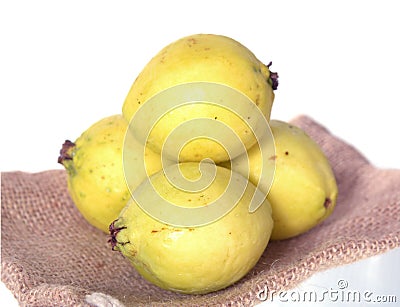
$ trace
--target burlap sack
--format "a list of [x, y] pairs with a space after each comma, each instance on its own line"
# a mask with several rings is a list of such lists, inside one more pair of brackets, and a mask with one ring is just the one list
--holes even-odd
[[23, 306], [132, 306], [143, 305], [248, 306], [260, 303], [256, 294], [267, 286], [269, 290], [281, 290], [291, 288], [315, 272], [381, 253], [400, 246], [400, 170], [384, 170], [375, 168], [351, 146], [330, 134], [326, 129], [307, 117], [301, 116], [292, 122], [301, 127], [322, 146], [332, 165], [338, 182], [339, 192], [337, 207], [332, 216], [319, 226], [307, 233], [289, 240], [270, 243], [256, 267], [243, 279], [227, 289], [206, 295], [198, 296], [182, 295], [159, 289], [142, 279], [119, 252], [114, 252], [107, 242], [108, 236], [90, 226], [79, 214], [68, 195], [66, 187], [66, 173], [60, 169], [37, 173], [10, 172], [2, 174], [2, 223], [1, 228], [2, 280]]

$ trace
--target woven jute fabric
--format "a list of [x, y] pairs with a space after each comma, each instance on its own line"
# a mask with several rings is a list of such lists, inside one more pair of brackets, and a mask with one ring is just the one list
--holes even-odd
[[87, 223], [76, 209], [67, 192], [66, 172], [62, 170], [51, 170], [39, 173], [3, 172], [1, 178], [1, 246], [2, 280], [13, 293], [22, 306], [160, 306], [249, 306], [258, 304], [257, 292], [267, 288], [272, 291], [288, 290], [316, 272], [379, 254], [400, 246], [400, 170], [390, 169], [379, 169], [370, 164], [354, 147], [334, 136], [316, 121], [306, 116], [299, 116], [291, 122], [302, 128], [321, 146], [331, 163], [338, 183], [339, 195], [336, 210], [325, 222], [303, 235], [287, 240], [270, 242], [261, 258], [253, 270], [239, 282], [223, 290], [205, 295], [184, 295], [160, 289], [144, 280], [120, 253], [112, 250], [107, 242], [109, 237]]

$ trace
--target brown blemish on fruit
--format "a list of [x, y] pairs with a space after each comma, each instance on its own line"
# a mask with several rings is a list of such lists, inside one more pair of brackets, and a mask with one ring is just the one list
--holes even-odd
[[270, 157], [269, 156], [269, 160], [275, 160], [278, 158], [276, 157], [278, 156], [274, 155]]
[[152, 230], [151, 233], [156, 233], [160, 232], [164, 230], [167, 230], [169, 228], [163, 227], [161, 229], [157, 230]]
[[197, 43], [196, 39], [192, 38], [190, 38], [186, 41], [188, 41], [188, 46], [191, 47]]
[[289, 152], [287, 151], [285, 151], [285, 155], [288, 156], [289, 154]]

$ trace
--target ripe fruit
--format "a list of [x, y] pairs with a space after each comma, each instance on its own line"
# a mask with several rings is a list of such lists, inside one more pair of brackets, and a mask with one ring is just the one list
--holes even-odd
[[[269, 240], [273, 224], [270, 205], [266, 200], [255, 212], [250, 213], [248, 209], [255, 187], [242, 176], [236, 175], [236, 179], [247, 186], [242, 197], [234, 208], [226, 214], [213, 222], [199, 226], [188, 227], [171, 226], [145, 213], [141, 206], [134, 199], [122, 211], [118, 218], [110, 227], [111, 237], [110, 241], [114, 249], [119, 250], [132, 264], [144, 278], [162, 288], [184, 293], [206, 293], [227, 287], [244, 276], [256, 263], [262, 254]], [[201, 191], [192, 192], [177, 188], [168, 181], [164, 172], [159, 172], [150, 177], [150, 181], [143, 184], [148, 185], [153, 184], [160, 196], [166, 199], [177, 206], [185, 207], [189, 210], [201, 207], [206, 211], [211, 209], [210, 204], [225, 192], [231, 175], [231, 170], [217, 166], [215, 178], [207, 188]], [[183, 176], [189, 180], [197, 180], [200, 175], [198, 162], [188, 162], [179, 164]], [[150, 202], [154, 199], [152, 195], [142, 193], [143, 199]], [[159, 210], [163, 210], [161, 204], [157, 203]], [[141, 185], [138, 189], [145, 188]]]
[[[122, 115], [114, 115], [102, 119], [90, 126], [74, 143], [68, 140], [63, 144], [58, 161], [66, 168], [68, 176], [68, 189], [72, 199], [80, 212], [89, 223], [107, 233], [109, 225], [118, 215], [130, 198], [130, 193], [124, 177], [123, 152], [133, 160], [138, 154], [139, 145], [131, 141], [126, 143], [124, 149], [124, 140], [128, 125]], [[147, 150], [146, 163], [148, 171], [152, 173], [162, 168], [159, 155]], [[130, 186], [133, 190], [147, 175], [136, 176], [136, 182], [130, 181]]]
[[[161, 50], [144, 68], [134, 82], [124, 102], [122, 111], [125, 118], [130, 122], [137, 111], [145, 105], [159, 93], [178, 85], [196, 82], [205, 82], [225, 85], [241, 93], [260, 110], [268, 121], [274, 98], [274, 90], [277, 86], [277, 74], [269, 72], [269, 65], [265, 65], [255, 57], [251, 51], [233, 39], [221, 35], [203, 34], [198, 34], [182, 38], [170, 44]], [[229, 100], [229, 97], [218, 97], [211, 104], [206, 101], [199, 101], [163, 111], [155, 105], [143, 116], [152, 115], [156, 112], [159, 119], [152, 131], [148, 131], [148, 141], [150, 148], [159, 153], [168, 135], [181, 124], [194, 119], [205, 118], [218, 121], [233, 129], [248, 150], [256, 141], [247, 124], [248, 116], [243, 120], [242, 116], [228, 107], [237, 105], [237, 100], [226, 101], [228, 108], [221, 105], [219, 99]], [[200, 137], [186, 144], [180, 153], [179, 161], [200, 161], [206, 158], [210, 158], [217, 163], [230, 158], [224, 148], [209, 138]], [[203, 98], [204, 91], [188, 91], [192, 98]], [[187, 133], [182, 139], [189, 140], [196, 136], [188, 129], [182, 129]], [[206, 132], [210, 124], [203, 122], [202, 127]], [[178, 101], [183, 97], [172, 97]]]
[[[275, 155], [267, 157], [266, 166], [272, 169], [275, 162], [275, 173], [272, 185], [260, 183], [259, 187], [264, 193], [268, 193], [267, 198], [271, 204], [274, 223], [271, 240], [286, 239], [306, 232], [326, 219], [333, 211], [336, 204], [338, 190], [334, 174], [328, 160], [318, 145], [301, 129], [283, 121], [271, 120], [270, 125], [275, 145]], [[260, 170], [259, 166], [262, 165], [262, 157], [257, 145], [248, 150], [250, 169], [249, 180], [255, 184], [258, 183]], [[243, 159], [248, 157], [241, 156], [231, 161], [238, 172], [242, 173]], [[271, 146], [270, 139], [261, 144], [268, 151]]]

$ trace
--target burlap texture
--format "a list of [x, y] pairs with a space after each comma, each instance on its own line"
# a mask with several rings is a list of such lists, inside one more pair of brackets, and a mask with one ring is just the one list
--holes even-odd
[[339, 188], [339, 196], [336, 210], [324, 223], [305, 234], [289, 240], [270, 242], [258, 264], [246, 277], [234, 285], [224, 290], [201, 296], [182, 295], [160, 289], [150, 284], [140, 277], [121, 254], [113, 251], [107, 242], [108, 236], [89, 225], [81, 216], [71, 201], [66, 188], [66, 173], [61, 170], [52, 170], [39, 173], [7, 172], [2, 174], [1, 214], [2, 222], [1, 226], [2, 280], [23, 306], [87, 306], [96, 304], [100, 306], [117, 306], [121, 303], [127, 306], [149, 305], [246, 306], [258, 304], [257, 293], [261, 289], [282, 290], [291, 288], [315, 272], [375, 255], [400, 246], [400, 170], [385, 170], [375, 168], [354, 148], [336, 137], [309, 117], [301, 116], [291, 122], [302, 128], [320, 144], [332, 164]]

